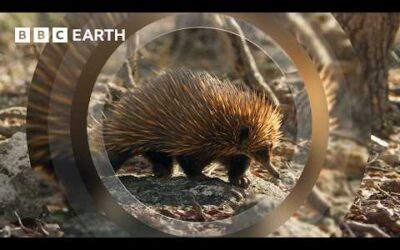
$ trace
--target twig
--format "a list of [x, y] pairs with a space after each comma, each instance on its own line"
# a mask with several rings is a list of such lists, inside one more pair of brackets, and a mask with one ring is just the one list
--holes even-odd
[[332, 205], [325, 197], [323, 193], [316, 187], [314, 187], [311, 192], [307, 199], [308, 202], [311, 206], [322, 214], [325, 215], [329, 215], [330, 213], [330, 209]]
[[356, 235], [347, 223], [343, 222], [345, 223], [342, 223], [342, 224], [345, 228], [348, 233], [349, 233], [350, 237], [354, 237], [352, 238], [356, 237]]
[[[366, 169], [369, 170], [376, 170], [384, 172], [390, 172], [394, 170], [386, 169], [381, 167], [375, 166], [367, 166]], [[370, 163], [366, 163], [369, 164], [373, 162], [368, 162]]]
[[228, 18], [228, 23], [235, 31], [240, 37], [240, 41], [235, 37], [231, 37], [231, 42], [233, 47], [237, 52], [237, 56], [236, 58], [238, 66], [241, 67], [245, 74], [246, 82], [249, 86], [257, 89], [267, 93], [267, 94], [270, 99], [276, 106], [280, 106], [279, 100], [269, 85], [265, 81], [263, 77], [258, 68], [254, 58], [248, 45], [242, 29], [235, 19], [231, 18]]
[[194, 196], [192, 196], [193, 201], [191, 202], [193, 203], [192, 206], [194, 210], [201, 218], [202, 221], [209, 221], [209, 216], [203, 212], [203, 210], [201, 206], [196, 200]]
[[392, 51], [391, 54], [392, 58], [397, 62], [400, 63], [400, 58], [395, 51]]
[[400, 193], [395, 192], [391, 192], [391, 195], [399, 196], [400, 198]]
[[393, 196], [388, 192], [382, 189], [381, 187], [377, 186], [376, 188], [382, 193], [385, 195], [389, 198], [390, 198], [397, 203], [400, 204], [400, 201], [396, 198]]
[[389, 147], [389, 144], [385, 141], [383, 139], [376, 137], [378, 136], [372, 135], [371, 136], [371, 141], [381, 146], [386, 148]]
[[139, 70], [138, 66], [140, 57], [139, 54], [139, 38], [140, 38], [138, 33], [136, 33], [134, 37], [135, 41], [134, 55], [133, 60], [133, 67], [132, 72], [134, 80], [137, 83], [139, 83], [140, 78], [139, 74]]
[[371, 234], [374, 236], [379, 237], [390, 238], [390, 235], [389, 235], [378, 227], [377, 225], [373, 224], [367, 224], [355, 221], [346, 221], [348, 222], [343, 222], [345, 223], [354, 231], [362, 232], [366, 232]]
[[126, 80], [128, 80], [128, 82], [126, 82], [124, 81], [125, 88], [128, 89], [132, 88], [136, 86], [136, 83], [134, 79], [134, 75], [131, 68], [129, 61], [130, 60], [126, 60], [123, 65], [125, 73], [126, 73]]
[[379, 153], [376, 153], [373, 158], [369, 161], [367, 162], [367, 166], [368, 165], [376, 161], [379, 157]]
[[27, 227], [23, 224], [21, 219], [17, 212], [15, 210], [14, 212], [15, 216], [17, 217], [18, 223], [23, 231], [27, 232], [28, 233], [34, 234], [35, 235], [40, 236], [41, 234], [36, 231], [31, 229]]
[[131, 41], [128, 44], [127, 51], [128, 63], [129, 69], [127, 69], [130, 76], [129, 80], [132, 85], [133, 86], [134, 86], [139, 83], [140, 79], [138, 66], [140, 57], [139, 54], [139, 44], [140, 38], [138, 33], [134, 34], [134, 38], [133, 45]]
[[214, 170], [219, 166], [215, 164], [214, 165], [210, 167], [207, 171], [207, 174], [210, 175], [211, 175]]

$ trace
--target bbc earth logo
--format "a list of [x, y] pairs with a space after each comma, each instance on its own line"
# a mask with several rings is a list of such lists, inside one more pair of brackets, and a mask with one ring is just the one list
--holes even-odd
[[35, 28], [27, 27], [15, 27], [14, 38], [15, 43], [23, 43], [27, 44], [34, 43], [67, 43], [71, 41], [74, 42], [83, 42], [87, 41], [92, 42], [113, 42], [124, 41], [126, 40], [125, 33], [125, 29], [117, 30], [119, 29], [74, 29], [70, 30], [65, 27], [33, 27]]

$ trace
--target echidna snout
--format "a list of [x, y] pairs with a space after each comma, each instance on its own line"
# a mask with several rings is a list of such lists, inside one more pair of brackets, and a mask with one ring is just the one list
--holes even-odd
[[249, 152], [248, 143], [250, 134], [250, 130], [247, 126], [243, 126], [240, 130], [239, 135], [239, 149], [241, 153], [246, 154], [246, 155], [260, 164], [267, 170], [276, 178], [280, 177], [279, 173], [274, 166], [271, 161], [272, 144], [267, 144], [267, 146], [261, 149], [259, 149], [253, 152]]
[[271, 161], [272, 148], [272, 144], [266, 144], [267, 146], [261, 149], [259, 149], [253, 152], [248, 152], [249, 148], [248, 147], [248, 143], [250, 134], [250, 130], [247, 126], [243, 126], [240, 130], [239, 135], [239, 150], [246, 155], [260, 164], [267, 170], [276, 178], [280, 178], [280, 175], [276, 168]]
[[263, 149], [259, 150], [252, 154], [252, 158], [259, 163], [267, 170], [276, 178], [280, 178], [280, 174], [279, 173], [274, 165], [271, 160], [271, 148], [266, 148], [268, 149]]

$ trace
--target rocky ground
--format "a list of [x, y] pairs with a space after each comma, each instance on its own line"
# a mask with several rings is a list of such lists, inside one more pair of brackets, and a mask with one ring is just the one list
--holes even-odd
[[346, 217], [346, 221], [342, 225], [346, 236], [377, 236], [379, 237], [400, 236], [400, 97], [399, 93], [400, 81], [400, 75], [398, 69], [390, 70], [389, 84], [390, 88], [390, 99], [393, 105], [393, 111], [389, 116], [393, 126], [392, 130], [387, 140], [380, 140], [378, 137], [374, 142], [370, 150], [370, 158], [366, 168], [366, 172], [356, 199]]
[[[286, 177], [279, 180], [272, 177], [269, 173], [262, 169], [256, 164], [252, 164], [249, 176], [251, 179], [251, 185], [246, 189], [230, 185], [228, 182], [225, 169], [216, 164], [210, 166], [204, 172], [210, 179], [205, 181], [195, 182], [188, 180], [178, 166], [175, 166], [175, 174], [170, 178], [160, 180], [152, 175], [150, 164], [143, 159], [139, 157], [125, 164], [127, 166], [119, 172], [119, 178], [127, 189], [141, 202], [148, 208], [158, 213], [171, 218], [189, 222], [209, 222], [223, 220], [231, 221], [232, 216], [239, 214], [254, 206], [259, 202], [263, 201], [269, 203], [261, 213], [266, 213], [272, 210], [281, 203], [290, 192], [301, 172], [300, 167], [297, 171], [286, 167], [280, 169], [281, 174]], [[131, 205], [121, 203], [127, 211], [134, 211], [135, 204]], [[224, 232], [214, 229], [216, 234]]]
[[[0, 144], [0, 183], [1, 187], [0, 194], [0, 234], [5, 237], [14, 236], [77, 236], [92, 235], [91, 229], [99, 227], [95, 222], [90, 226], [83, 224], [66, 203], [59, 188], [45, 176], [31, 170], [28, 159], [24, 129], [25, 108], [4, 103], [0, 112], [0, 129], [2, 137]], [[184, 178], [177, 167], [174, 176], [168, 180], [158, 180], [151, 176], [148, 164], [143, 158], [134, 158], [119, 172], [121, 180], [126, 186], [139, 200], [159, 213], [172, 218], [189, 221], [210, 221], [228, 218], [244, 208], [248, 208], [248, 200], [266, 198], [281, 201], [289, 192], [301, 172], [301, 168], [288, 168], [278, 156], [277, 161], [286, 177], [281, 180], [276, 180], [254, 165], [251, 172], [252, 184], [248, 190], [230, 186], [226, 181], [224, 170], [215, 165], [208, 168], [206, 172], [212, 179], [204, 183], [193, 183]], [[298, 216], [294, 216], [276, 231], [271, 236], [319, 236], [323, 237], [344, 235], [349, 236], [400, 236], [399, 216], [400, 212], [400, 130], [397, 124], [389, 140], [375, 140], [371, 149], [369, 161], [363, 181], [351, 210], [347, 213], [345, 222], [339, 225], [332, 219], [327, 218], [316, 224], [308, 222], [301, 213], [311, 213], [306, 209], [301, 210]], [[105, 235], [111, 232], [123, 235], [123, 232], [112, 230], [114, 226], [111, 222], [109, 226], [103, 227]], [[25, 99], [25, 92], [23, 87], [19, 93], [21, 99]], [[24, 103], [24, 101], [13, 98], [12, 102]], [[92, 214], [86, 214], [87, 218], [91, 218]], [[327, 178], [334, 176], [328, 173]], [[290, 148], [289, 144], [284, 148]]]

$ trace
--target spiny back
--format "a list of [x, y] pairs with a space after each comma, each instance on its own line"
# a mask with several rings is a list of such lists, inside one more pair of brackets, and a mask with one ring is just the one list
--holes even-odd
[[245, 91], [227, 81], [223, 81], [205, 72], [194, 72], [187, 70], [182, 69], [174, 71], [170, 71], [153, 80], [134, 89], [125, 96], [113, 107], [109, 116], [104, 119], [103, 132], [106, 146], [109, 150], [122, 151], [134, 149], [138, 153], [150, 150], [158, 150], [172, 155], [189, 154], [207, 151], [210, 155], [235, 154], [237, 150], [241, 129], [247, 128], [249, 132], [248, 137], [247, 150], [255, 150], [266, 146], [277, 141], [280, 136], [281, 115], [277, 109], [267, 102], [266, 98], [249, 91]]

